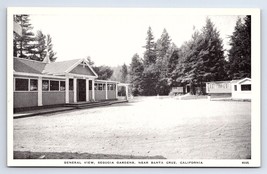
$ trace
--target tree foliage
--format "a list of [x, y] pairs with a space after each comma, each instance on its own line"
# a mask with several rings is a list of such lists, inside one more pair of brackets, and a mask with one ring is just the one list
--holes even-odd
[[22, 36], [18, 37], [15, 37], [14, 42], [14, 56], [23, 58], [27, 58], [27, 55], [32, 54], [32, 49], [34, 48], [33, 44], [30, 44], [35, 40], [34, 35], [34, 34], [32, 31], [33, 28], [31, 24], [30, 23], [29, 15], [23, 14], [19, 15], [15, 15], [15, 19], [18, 24], [22, 27]]
[[[144, 55], [144, 61], [137, 61], [139, 56], [134, 55], [132, 61], [131, 70], [130, 77], [135, 93], [139, 95], [167, 95], [172, 87], [184, 86], [189, 84], [191, 93], [193, 94], [200, 93], [201, 94], [205, 92], [204, 90], [205, 82], [225, 80], [227, 79], [225, 68], [226, 63], [222, 41], [219, 32], [209, 18], [207, 18], [205, 26], [199, 31], [195, 30], [190, 40], [185, 42], [180, 48], [177, 48], [174, 43], [171, 43], [171, 39], [166, 29], [164, 29], [160, 38], [154, 44], [154, 37], [150, 26], [147, 32], [146, 43]], [[138, 69], [138, 74], [136, 69], [132, 70], [132, 67], [142, 67], [142, 69]], [[198, 86], [198, 90], [196, 90], [195, 86]]]
[[98, 76], [98, 79], [103, 80], [110, 80], [112, 75], [113, 75], [113, 71], [111, 67], [103, 65], [99, 66], [96, 66], [95, 63], [90, 56], [87, 56], [85, 59], [90, 66], [91, 66]]
[[[224, 69], [226, 61], [225, 60], [223, 47], [221, 39], [219, 33], [209, 18], [207, 18], [206, 23], [201, 32], [195, 31], [190, 41], [185, 42], [181, 49], [180, 55], [181, 59], [177, 65], [176, 69], [173, 72], [172, 76], [172, 80], [179, 83], [183, 85], [190, 84], [190, 91], [193, 95], [196, 93], [195, 86], [199, 86], [201, 88], [199, 93], [204, 93], [204, 82], [225, 80], [226, 74]], [[178, 56], [179, 54], [175, 55]]]
[[143, 89], [142, 82], [144, 67], [143, 63], [141, 59], [138, 54], [135, 54], [132, 58], [132, 60], [130, 66], [130, 73], [129, 71], [130, 77], [130, 82], [132, 85], [132, 92], [134, 96], [141, 95], [143, 94]]
[[40, 30], [37, 31], [36, 36], [32, 31], [33, 27], [31, 23], [30, 22], [30, 16], [28, 15], [23, 14], [19, 15], [15, 15], [14, 17], [14, 21], [18, 23], [22, 28], [22, 36], [20, 36], [14, 35], [13, 46], [13, 53], [14, 57], [18, 57], [30, 59], [39, 61], [43, 61], [46, 56], [48, 55], [51, 61], [55, 61], [57, 57], [55, 57], [56, 53], [53, 50], [52, 37], [48, 34], [47, 36]]
[[230, 42], [231, 48], [228, 55], [229, 57], [229, 64], [228, 77], [231, 79], [238, 79], [246, 77], [251, 77], [251, 16], [246, 16], [243, 23], [240, 17], [236, 23], [235, 29], [232, 36], [230, 36]]
[[156, 59], [156, 55], [155, 48], [154, 38], [151, 27], [149, 27], [147, 32], [146, 45], [143, 47], [145, 47], [144, 60], [144, 65], [146, 66], [150, 66], [150, 65], [155, 63]]
[[155, 76], [158, 77], [157, 83], [155, 87], [156, 87], [156, 93], [162, 95], [166, 95], [168, 94], [170, 89], [168, 83], [168, 69], [169, 59], [173, 51], [173, 48], [171, 44], [171, 39], [166, 29], [164, 29], [160, 38], [156, 43], [156, 53], [157, 57], [155, 65], [155, 67], [158, 72], [154, 72], [159, 76]]
[[168, 62], [167, 69], [167, 74], [168, 84], [170, 87], [174, 87], [181, 86], [181, 84], [179, 80], [178, 80], [181, 75], [181, 64], [182, 64], [180, 59], [180, 55], [179, 55], [181, 51], [177, 49], [175, 49], [171, 55]]
[[120, 70], [121, 74], [121, 82], [125, 83], [128, 82], [128, 69], [126, 64], [124, 63], [121, 68], [121, 72]]
[[94, 60], [93, 62], [90, 56], [87, 56], [86, 59], [88, 63], [90, 66], [94, 66], [95, 62], [94, 64]]
[[46, 37], [41, 30], [38, 30], [37, 33], [35, 40], [36, 41], [34, 47], [33, 51], [32, 51], [34, 55], [39, 55], [37, 56], [39, 57], [35, 56], [31, 58], [35, 60], [43, 61], [47, 54], [47, 52]]
[[149, 27], [147, 32], [146, 45], [143, 47], [145, 47], [144, 60], [144, 69], [142, 79], [143, 96], [144, 95], [156, 95], [157, 92], [155, 88], [157, 84], [158, 78], [159, 75], [155, 65], [157, 57], [156, 56], [156, 46], [154, 42], [154, 38], [151, 27]]
[[51, 62], [53, 62], [57, 59], [56, 54], [57, 53], [53, 51], [53, 47], [52, 40], [51, 36], [48, 34], [46, 38], [47, 38], [47, 44], [46, 42], [47, 51], [47, 55], [48, 55]]
[[204, 40], [202, 49], [200, 53], [200, 56], [203, 61], [203, 68], [201, 69], [201, 73], [202, 77], [201, 82], [217, 81], [221, 80], [225, 80], [226, 74], [224, 70], [225, 60], [223, 47], [222, 40], [219, 33], [209, 18], [207, 18], [206, 22], [206, 26], [204, 27], [202, 32], [203, 38]]
[[106, 80], [110, 79], [111, 75], [112, 77], [113, 71], [109, 66], [102, 65], [100, 66], [93, 66], [93, 68], [97, 75], [98, 75], [98, 79], [102, 80]]

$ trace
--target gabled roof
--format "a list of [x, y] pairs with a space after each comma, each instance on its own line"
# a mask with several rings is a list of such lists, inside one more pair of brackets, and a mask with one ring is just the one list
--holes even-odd
[[41, 62], [27, 59], [21, 58], [14, 58], [14, 71], [17, 72], [29, 73], [42, 74], [42, 72], [44, 69], [46, 65], [46, 64]]
[[242, 79], [236, 80], [232, 80], [231, 83], [236, 83], [240, 84], [244, 82], [245, 81], [251, 81], [251, 79], [249, 78], [244, 78]]
[[64, 73], [72, 66], [78, 61], [81, 59], [75, 59], [73, 60], [64, 61], [58, 62], [54, 62], [46, 64], [45, 69], [44, 68], [43, 73], [48, 74], [57, 74]]
[[97, 74], [95, 72], [87, 62], [83, 59], [77, 59], [65, 61], [48, 63], [21, 58], [14, 58], [14, 70], [15, 72], [28, 73], [40, 74], [57, 75], [63, 75], [67, 73], [68, 73], [82, 62], [84, 61], [85, 63], [92, 72], [93, 72], [94, 76], [98, 77], [97, 76]]

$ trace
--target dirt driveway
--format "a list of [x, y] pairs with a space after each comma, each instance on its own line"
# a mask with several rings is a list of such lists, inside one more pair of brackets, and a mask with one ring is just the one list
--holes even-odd
[[168, 98], [160, 99], [153, 97], [147, 97], [137, 101], [128, 103], [99, 108], [79, 110], [65, 112], [52, 115], [45, 115], [18, 119], [14, 119], [14, 151], [49, 152], [66, 152], [98, 154], [128, 155], [133, 156], [159, 156], [170, 159], [249, 159], [251, 155], [251, 102], [243, 102], [209, 101], [204, 99], [194, 100], [180, 100]]

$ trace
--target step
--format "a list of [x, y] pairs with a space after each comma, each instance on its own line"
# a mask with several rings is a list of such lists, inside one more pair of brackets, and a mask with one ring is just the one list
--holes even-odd
[[86, 104], [87, 105], [88, 104], [92, 104], [101, 103], [99, 102], [80, 102], [76, 103], [72, 103], [64, 104], [64, 106], [71, 107], [73, 107]]
[[111, 104], [122, 103], [130, 102], [127, 100], [118, 100], [116, 101], [112, 101]]
[[38, 115], [50, 114], [54, 113], [59, 112], [67, 111], [75, 109], [74, 107], [62, 107], [58, 108], [52, 108], [48, 109], [36, 110], [28, 111], [17, 113], [16, 113], [12, 116], [15, 118], [21, 118], [33, 116]]
[[111, 104], [109, 103], [102, 103], [100, 104], [88, 105], [84, 105], [78, 106], [75, 108], [79, 109], [92, 108], [104, 106], [107, 106]]
[[89, 103], [85, 103], [78, 105], [75, 106], [75, 108], [80, 108], [78, 109], [85, 108], [91, 108], [95, 107], [106, 106], [114, 104], [116, 104], [128, 102], [127, 100], [120, 101], [116, 100], [117, 101], [107, 101], [103, 102]]
[[92, 105], [102, 103], [108, 103], [113, 102], [118, 100], [103, 100], [105, 101], [101, 101], [87, 102], [82, 102], [72, 103], [64, 104], [64, 106], [71, 107], [79, 106], [86, 105]]
[[66, 111], [68, 110], [79, 109], [93, 108], [95, 107], [108, 106], [114, 104], [116, 104], [128, 102], [127, 100], [114, 100], [112, 101], [92, 102], [88, 103], [89, 102], [71, 104], [66, 104], [65, 107], [60, 107], [56, 108], [56, 107], [51, 108], [47, 108], [38, 110], [33, 110], [21, 112], [15, 113], [14, 116], [15, 119], [18, 118], [30, 117], [31, 116], [47, 114]]

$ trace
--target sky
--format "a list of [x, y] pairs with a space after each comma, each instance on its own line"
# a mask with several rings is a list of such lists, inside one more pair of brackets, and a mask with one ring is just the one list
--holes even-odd
[[134, 54], [138, 53], [142, 58], [145, 51], [143, 47], [146, 42], [147, 31], [149, 26], [151, 27], [155, 40], [159, 39], [164, 28], [166, 29], [174, 43], [179, 47], [186, 41], [190, 39], [195, 29], [201, 30], [205, 23], [206, 18], [209, 17], [219, 32], [224, 44], [224, 49], [229, 49], [229, 36], [233, 33], [236, 22], [238, 18], [244, 16], [230, 15], [218, 15], [177, 13], [172, 10], [165, 10], [161, 11], [145, 9], [129, 9], [125, 10], [111, 9], [107, 10], [101, 9], [92, 10], [88, 9], [88, 12], [78, 13], [69, 12], [59, 13], [46, 13], [30, 14], [30, 21], [33, 26], [33, 31], [41, 30], [45, 34], [50, 34], [52, 38], [52, 42], [54, 46], [54, 51], [57, 52], [57, 61], [61, 61], [87, 57], [89, 55], [96, 65], [100, 65], [117, 66], [125, 63], [129, 65]]

